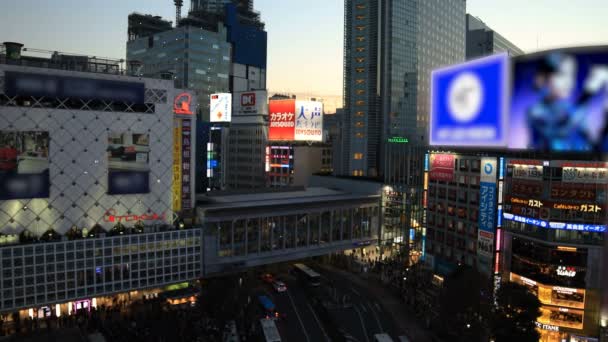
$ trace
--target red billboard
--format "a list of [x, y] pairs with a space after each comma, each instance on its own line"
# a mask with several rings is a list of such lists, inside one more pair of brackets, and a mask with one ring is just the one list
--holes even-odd
[[429, 176], [430, 180], [450, 182], [454, 182], [454, 172], [455, 156], [451, 154], [431, 154], [430, 159], [430, 169]]
[[271, 141], [293, 141], [295, 138], [295, 117], [296, 99], [287, 99], [285, 100], [273, 100], [269, 102], [269, 126], [268, 139]]

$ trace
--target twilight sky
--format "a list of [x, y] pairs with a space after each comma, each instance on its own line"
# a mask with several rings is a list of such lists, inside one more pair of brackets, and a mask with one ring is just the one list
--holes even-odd
[[[255, 0], [255, 9], [261, 12], [269, 36], [268, 67], [268, 86], [270, 90], [313, 95], [339, 99], [342, 93], [343, 0]], [[134, 11], [159, 15], [174, 21], [175, 12], [172, 0], [19, 0], [0, 2], [0, 41], [19, 41], [27, 47], [109, 57], [124, 58], [127, 33], [127, 15]], [[479, 17], [488, 25], [527, 52], [555, 47], [591, 44], [608, 44], [608, 27], [605, 23], [608, 12], [608, 2], [601, 0], [573, 1], [569, 0], [467, 0], [467, 12]], [[186, 4], [184, 13], [189, 6], [189, 0]]]

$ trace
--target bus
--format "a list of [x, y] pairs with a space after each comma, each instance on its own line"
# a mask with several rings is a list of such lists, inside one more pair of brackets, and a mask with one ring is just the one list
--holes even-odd
[[260, 322], [265, 339], [266, 342], [281, 342], [280, 334], [279, 334], [278, 330], [274, 321], [269, 319], [260, 319]]
[[279, 318], [279, 314], [276, 310], [276, 308], [274, 304], [270, 299], [270, 298], [264, 295], [261, 295], [257, 297], [260, 304], [264, 310], [264, 317], [267, 319], [277, 319]]
[[299, 278], [311, 286], [320, 286], [320, 274], [316, 272], [307, 266], [301, 263], [293, 264], [295, 271]]

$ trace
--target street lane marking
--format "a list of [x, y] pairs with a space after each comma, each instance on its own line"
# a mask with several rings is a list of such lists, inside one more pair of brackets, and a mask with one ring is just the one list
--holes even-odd
[[370, 305], [370, 310], [372, 313], [377, 323], [379, 328], [380, 328], [380, 332], [383, 332], [384, 330], [382, 326], [378, 316], [374, 310], [373, 309], [372, 305], [368, 303], [369, 307]]
[[370, 342], [369, 339], [368, 333], [362, 316], [361, 313], [356, 306], [354, 306], [355, 310], [357, 313], [360, 319], [361, 324], [364, 334], [365, 338], [367, 342]]
[[358, 291], [353, 288], [351, 288], [351, 291], [356, 294], [356, 295], [361, 296], [361, 295]]
[[299, 321], [302, 328], [303, 333], [306, 338], [306, 341], [310, 342], [310, 339], [306, 331], [306, 329], [300, 315], [293, 299], [289, 291], [290, 290], [286, 290], [287, 293], [293, 308]]
[[379, 302], [374, 302], [374, 304], [380, 314], [382, 311], [382, 310], [379, 304], [377, 303]]
[[321, 330], [323, 334], [328, 342], [331, 342], [331, 340], [327, 334], [325, 330], [313, 309], [308, 301], [305, 302], [312, 313], [314, 318]]
[[366, 309], [365, 305], [361, 305], [362, 310], [366, 313], [367, 313], [367, 309]]

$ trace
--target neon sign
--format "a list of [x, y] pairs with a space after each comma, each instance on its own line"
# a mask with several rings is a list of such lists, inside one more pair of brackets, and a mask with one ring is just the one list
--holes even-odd
[[175, 97], [174, 104], [174, 113], [177, 114], [183, 114], [192, 115], [193, 113], [190, 108], [190, 106], [192, 99], [191, 95], [188, 93], [182, 93]]
[[165, 211], [161, 214], [154, 213], [138, 215], [134, 214], [124, 215], [116, 215], [114, 209], [110, 209], [106, 211], [106, 212], [103, 218], [104, 222], [129, 222], [144, 221], [148, 221], [165, 220]]
[[388, 142], [391, 143], [407, 143], [410, 141], [406, 138], [400, 137], [390, 137], [392, 138], [388, 138]]
[[503, 217], [505, 220], [518, 222], [540, 227], [542, 228], [546, 228], [564, 230], [589, 231], [590, 232], [606, 232], [606, 226], [604, 225], [581, 224], [575, 223], [549, 222], [544, 220], [531, 218], [517, 215], [510, 213], [503, 212]]
[[561, 276], [570, 277], [574, 277], [576, 276], [576, 272], [574, 268], [573, 267], [559, 266], [556, 271], [557, 275]]

